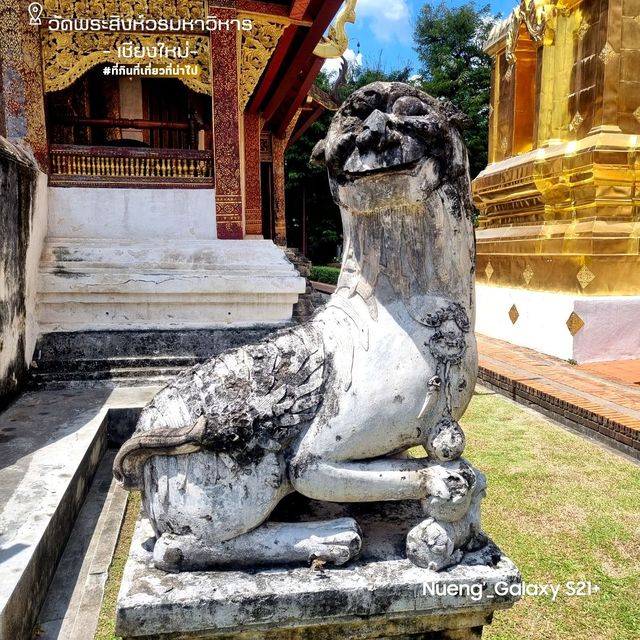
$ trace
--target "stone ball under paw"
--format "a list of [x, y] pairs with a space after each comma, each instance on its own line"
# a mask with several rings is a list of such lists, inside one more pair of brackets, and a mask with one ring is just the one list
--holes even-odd
[[439, 461], [445, 461], [454, 460], [460, 457], [464, 451], [465, 443], [465, 436], [458, 422], [450, 418], [442, 418], [438, 423], [428, 430], [425, 444], [425, 448], [430, 458]]

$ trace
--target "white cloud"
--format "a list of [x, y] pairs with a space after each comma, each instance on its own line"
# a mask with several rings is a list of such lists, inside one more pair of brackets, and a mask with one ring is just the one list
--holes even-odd
[[[322, 69], [332, 81], [337, 76], [342, 64], [342, 58], [336, 58], [334, 59], [327, 59], [323, 65]], [[345, 51], [344, 56], [352, 69], [362, 66], [363, 58], [361, 53], [357, 53], [352, 49], [349, 48]]]
[[356, 6], [357, 19], [369, 25], [373, 33], [379, 40], [388, 42], [394, 40], [398, 40], [405, 43], [410, 42], [412, 38], [411, 15], [407, 0], [359, 0]]

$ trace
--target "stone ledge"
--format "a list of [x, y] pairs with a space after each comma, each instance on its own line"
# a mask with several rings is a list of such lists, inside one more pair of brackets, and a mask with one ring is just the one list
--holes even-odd
[[69, 390], [58, 392], [27, 392], [0, 415], [0, 640], [21, 640], [31, 638], [32, 627], [59, 559], [62, 554], [96, 468], [106, 448], [109, 410], [143, 406], [158, 389], [142, 387], [137, 389], [101, 390]]
[[[381, 503], [369, 505], [330, 505], [309, 502], [308, 520], [349, 514], [356, 517], [363, 531], [364, 547], [361, 558], [344, 567], [315, 571], [308, 567], [259, 569], [247, 571], [217, 571], [168, 574], [153, 568], [151, 553], [152, 530], [148, 521], [142, 517], [136, 528], [117, 605], [117, 633], [129, 639], [140, 638], [157, 640], [203, 638], [222, 640], [327, 640], [335, 638], [460, 638], [480, 638], [482, 626], [490, 623], [494, 611], [511, 607], [518, 598], [510, 595], [496, 595], [497, 583], [513, 584], [520, 581], [520, 575], [513, 563], [492, 543], [480, 551], [466, 554], [461, 564], [439, 573], [416, 567], [404, 558], [404, 541], [407, 529], [422, 517], [417, 503]], [[463, 593], [479, 583], [482, 587], [482, 594]], [[435, 583], [435, 594], [422, 591], [425, 583]], [[440, 589], [461, 590], [459, 595], [441, 594]], [[291, 518], [292, 508], [290, 503], [281, 516]], [[301, 512], [294, 504], [297, 520]]]

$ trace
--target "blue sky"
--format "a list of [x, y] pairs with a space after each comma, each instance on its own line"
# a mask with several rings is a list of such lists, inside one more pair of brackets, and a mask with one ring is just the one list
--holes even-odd
[[[417, 16], [426, 0], [358, 0], [356, 9], [357, 17], [356, 25], [347, 25], [347, 30], [350, 37], [350, 48], [357, 53], [361, 53], [364, 65], [377, 66], [379, 60], [384, 69], [388, 71], [403, 67], [407, 62], [413, 65], [415, 72], [418, 65], [416, 53], [413, 49], [412, 36]], [[500, 12], [505, 17], [516, 4], [516, 0], [493, 0], [489, 3], [493, 14]], [[453, 6], [463, 4], [462, 0], [448, 0], [447, 4]], [[483, 6], [487, 1], [476, 1], [476, 6]]]

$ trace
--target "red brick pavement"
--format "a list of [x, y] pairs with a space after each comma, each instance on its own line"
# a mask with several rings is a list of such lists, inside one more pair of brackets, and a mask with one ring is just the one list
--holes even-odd
[[616, 362], [577, 366], [551, 356], [478, 334], [479, 364], [479, 378], [481, 382], [523, 404], [527, 404], [551, 418], [596, 438], [640, 460], [640, 386], [634, 384], [635, 371], [640, 369], [636, 361], [625, 363]]

